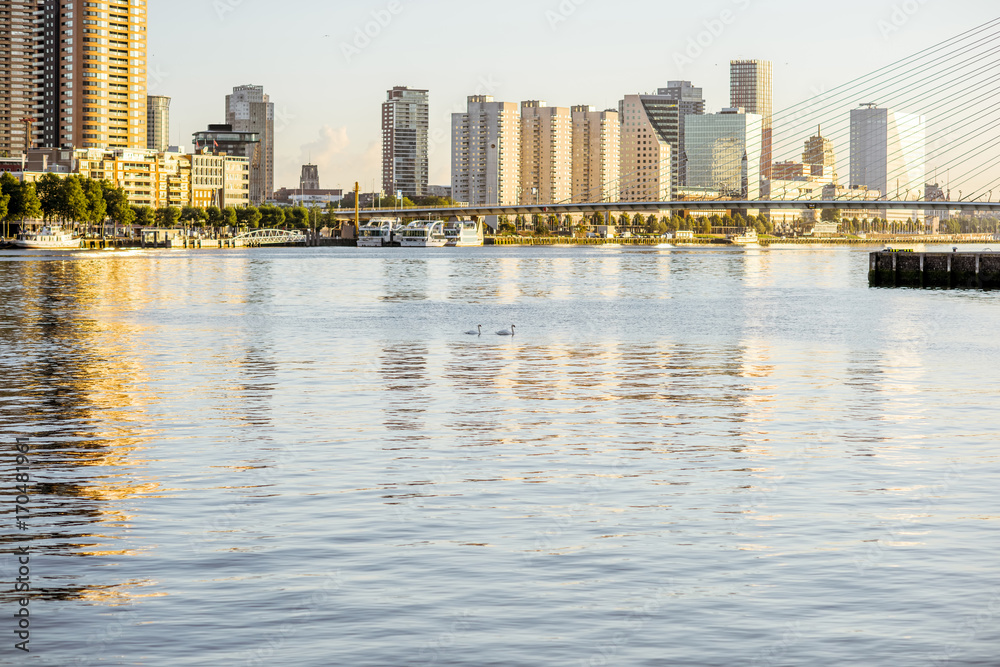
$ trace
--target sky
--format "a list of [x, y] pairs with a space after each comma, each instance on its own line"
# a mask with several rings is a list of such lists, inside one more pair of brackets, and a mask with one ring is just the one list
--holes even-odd
[[[508, 0], [499, 4], [453, 0], [266, 0], [149, 0], [149, 92], [171, 97], [171, 143], [191, 149], [191, 134], [225, 120], [225, 96], [235, 85], [262, 84], [276, 107], [275, 186], [297, 187], [301, 164], [319, 164], [321, 187], [350, 189], [357, 180], [365, 191], [381, 188], [381, 105], [389, 88], [399, 85], [430, 90], [430, 184], [450, 185], [450, 114], [463, 111], [469, 94], [491, 94], [499, 101], [545, 100], [551, 106], [587, 105], [614, 109], [625, 94], [653, 92], [671, 80], [689, 80], [702, 88], [710, 113], [729, 105], [729, 60], [760, 59], [774, 62], [774, 110], [783, 110], [998, 16], [995, 0], [845, 0], [836, 4], [784, 0], [712, 0], [690, 3], [625, 0]], [[775, 159], [794, 159], [800, 145]], [[782, 126], [775, 126], [776, 144], [781, 140]]]

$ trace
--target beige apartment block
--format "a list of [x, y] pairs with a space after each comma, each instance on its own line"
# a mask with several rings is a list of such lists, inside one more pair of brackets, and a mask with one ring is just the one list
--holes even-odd
[[222, 208], [233, 207], [237, 208], [246, 207], [250, 202], [250, 160], [243, 156], [218, 155], [210, 153], [206, 150], [191, 156], [191, 205], [202, 208], [213, 206]]
[[521, 108], [521, 150], [520, 203], [544, 205], [570, 202], [572, 196], [573, 127], [571, 109], [561, 107], [548, 107], [544, 101], [522, 101]]
[[191, 156], [177, 153], [159, 153], [143, 150], [121, 149], [111, 150], [85, 149], [77, 151], [77, 171], [80, 175], [97, 180], [106, 180], [124, 189], [130, 204], [155, 208], [170, 206], [182, 207], [190, 205], [192, 200], [191, 173]]
[[672, 150], [667, 140], [657, 129], [647, 110], [642, 95], [628, 95], [621, 103], [621, 141], [620, 186], [620, 201], [670, 201], [671, 195]]
[[575, 106], [571, 108], [573, 127], [572, 178], [572, 198], [574, 202], [613, 202], [619, 200], [621, 144], [620, 114], [615, 110], [597, 111], [591, 106]]
[[490, 205], [517, 205], [520, 182], [521, 151], [520, 134], [521, 121], [518, 104], [496, 101], [492, 96], [469, 96], [467, 112], [452, 114], [452, 195], [455, 200], [475, 206]]
[[34, 143], [44, 146], [78, 148], [145, 149], [147, 144], [147, 17], [145, 0], [100, 0], [84, 2], [77, 0], [46, 0], [41, 2], [38, 49], [41, 64], [38, 114], [40, 139]]

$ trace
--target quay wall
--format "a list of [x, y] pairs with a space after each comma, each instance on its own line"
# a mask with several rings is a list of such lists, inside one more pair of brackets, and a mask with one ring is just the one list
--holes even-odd
[[922, 253], [891, 251], [871, 252], [869, 266], [869, 284], [874, 287], [893, 287], [981, 289], [988, 290], [1000, 288], [1000, 253], [987, 252], [975, 253]]

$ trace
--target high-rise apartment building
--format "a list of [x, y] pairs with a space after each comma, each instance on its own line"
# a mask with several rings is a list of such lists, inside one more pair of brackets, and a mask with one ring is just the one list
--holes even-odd
[[674, 168], [673, 153], [670, 142], [678, 138], [678, 108], [677, 101], [661, 95], [628, 95], [620, 104], [621, 128], [620, 201], [669, 201], [672, 197], [672, 172]]
[[688, 117], [685, 135], [685, 150], [688, 157], [688, 188], [704, 188], [732, 199], [755, 200], [760, 196], [760, 164], [762, 148], [763, 120], [760, 115], [747, 113], [742, 109], [726, 109], [718, 114], [697, 115]]
[[572, 178], [572, 202], [613, 202], [619, 199], [621, 129], [619, 113], [613, 110], [599, 111], [589, 106], [575, 106], [571, 109], [573, 125]]
[[300, 180], [300, 190], [321, 190], [320, 185], [318, 167], [318, 165], [302, 165]]
[[570, 108], [548, 107], [544, 101], [522, 101], [521, 108], [521, 136], [520, 203], [544, 205], [569, 202], [572, 196], [573, 123]]
[[163, 152], [169, 148], [170, 124], [170, 108], [171, 98], [164, 96], [147, 96], [147, 149]]
[[236, 86], [231, 94], [226, 96], [226, 124], [232, 126], [232, 131], [253, 133], [259, 136], [260, 149], [256, 157], [251, 158], [250, 185], [251, 202], [256, 205], [261, 204], [272, 196], [274, 189], [274, 107], [262, 86], [252, 85]]
[[146, 149], [147, 141], [147, 34], [146, 0], [104, 0], [83, 2], [79, 0], [40, 0], [37, 26], [39, 62], [36, 117], [39, 121], [39, 138], [35, 143], [41, 146], [70, 148]]
[[454, 200], [472, 205], [514, 205], [518, 203], [518, 189], [520, 185], [520, 112], [516, 103], [496, 102], [492, 96], [478, 95], [468, 97], [467, 112], [452, 114], [452, 195]]
[[[40, 56], [36, 44], [36, 12], [39, 6], [39, 0], [0, 0], [0, 61], [4, 70], [0, 74], [0, 156], [16, 157], [37, 145], [36, 118], [40, 112], [35, 105], [35, 93], [38, 81], [36, 71], [40, 63]], [[31, 134], [31, 146], [29, 146], [29, 134]]]
[[686, 184], [686, 167], [687, 159], [683, 149], [684, 145], [685, 117], [689, 115], [699, 115], [705, 113], [705, 104], [702, 89], [693, 87], [692, 83], [688, 81], [669, 81], [667, 87], [658, 90], [657, 95], [662, 96], [677, 102], [677, 109], [676, 130], [670, 122], [664, 129], [664, 134], [672, 150], [672, 182], [675, 189]]
[[771, 61], [753, 60], [731, 61], [731, 108], [745, 108], [747, 113], [762, 116], [762, 144], [761, 161], [759, 170], [762, 178], [769, 179], [772, 160], [773, 131], [772, 127], [773, 111], [773, 69]]
[[429, 180], [429, 143], [428, 138], [429, 116], [429, 95], [427, 90], [410, 89], [406, 87], [395, 87], [387, 92], [387, 100], [382, 106], [383, 162], [382, 173], [383, 191], [394, 196], [398, 193], [410, 198], [425, 196]]
[[838, 183], [835, 149], [832, 141], [823, 137], [820, 126], [816, 135], [806, 141], [802, 160], [803, 164], [813, 166], [813, 173], [816, 174], [816, 167], [820, 168], [818, 175], [834, 184]]
[[925, 117], [897, 112], [870, 104], [851, 111], [851, 139], [850, 174], [852, 186], [863, 186], [871, 190], [878, 190], [884, 196], [891, 199], [919, 198], [925, 185], [926, 137]]

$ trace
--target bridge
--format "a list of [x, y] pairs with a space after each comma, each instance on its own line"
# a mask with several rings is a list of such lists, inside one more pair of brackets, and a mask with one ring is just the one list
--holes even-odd
[[246, 246], [281, 245], [306, 244], [308, 240], [307, 235], [280, 229], [258, 229], [238, 236], [232, 239]]
[[[592, 219], [596, 214], [748, 213], [800, 218], [821, 217], [787, 212], [846, 210], [850, 216], [905, 219], [978, 214], [1000, 214], [1000, 202], [992, 202], [995, 189], [1000, 194], [1000, 108], [995, 101], [1000, 94], [1000, 16], [880, 68], [774, 112], [769, 119], [747, 117], [745, 123], [702, 122], [700, 134], [679, 146], [671, 144], [670, 156], [684, 151], [683, 182], [680, 163], [661, 152], [639, 147], [634, 131], [622, 125], [621, 171], [583, 185], [572, 201], [565, 199], [529, 203], [517, 184], [501, 183], [483, 171], [481, 161], [471, 160], [458, 179], [465, 185], [460, 195], [474, 204], [469, 207], [369, 209], [356, 213], [361, 221], [383, 216], [413, 219], [483, 218], [574, 215]], [[643, 102], [624, 114], [622, 121], [650, 125], [666, 144], [670, 120], [657, 120], [641, 109]], [[341, 220], [353, 220], [355, 210], [339, 210], [334, 214]]]
[[[1000, 202], [892, 200], [837, 199], [832, 200], [720, 200], [627, 202], [567, 203], [543, 205], [485, 206], [381, 209], [363, 209], [357, 214], [361, 220], [384, 217], [419, 219], [440, 219], [463, 218], [478, 219], [491, 216], [571, 215], [576, 214], [591, 216], [598, 213], [647, 213], [729, 210], [733, 211], [830, 210], [913, 211], [943, 214], [952, 212], [971, 213], [1000, 213]], [[344, 220], [352, 220], [355, 214], [337, 211], [337, 218]]]

